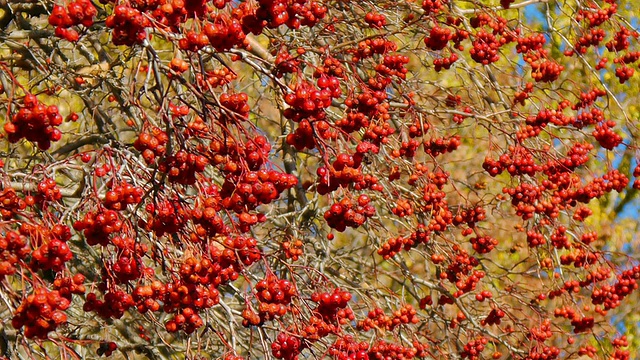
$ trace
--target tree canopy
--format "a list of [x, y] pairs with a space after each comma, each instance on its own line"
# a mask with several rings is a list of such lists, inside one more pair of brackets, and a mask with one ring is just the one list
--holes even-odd
[[413, 1], [281, 0], [0, 0], [0, 216], [0, 315], [0, 356], [5, 358], [248, 359], [523, 359], [632, 359], [639, 350], [637, 310], [640, 251], [638, 245], [640, 101], [638, 27], [639, 2], [620, 0], [417, 0]]

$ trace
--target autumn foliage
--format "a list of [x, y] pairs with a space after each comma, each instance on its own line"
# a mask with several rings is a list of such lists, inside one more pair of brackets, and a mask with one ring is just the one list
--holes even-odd
[[0, 216], [0, 312], [2, 316], [0, 358], [114, 358], [263, 359], [506, 359], [539, 360], [590, 358], [620, 360], [635, 358], [640, 342], [634, 335], [640, 260], [636, 234], [640, 169], [637, 142], [639, 119], [637, 2], [619, 0], [388, 1], [304, 0], [51, 0], [0, 2], [0, 107], [2, 111]]

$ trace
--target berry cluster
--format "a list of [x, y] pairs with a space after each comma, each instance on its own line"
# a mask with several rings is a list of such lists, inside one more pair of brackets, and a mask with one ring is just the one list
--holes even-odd
[[7, 134], [9, 142], [15, 143], [24, 138], [28, 140], [36, 143], [41, 150], [48, 150], [52, 141], [57, 141], [61, 139], [62, 134], [57, 126], [63, 123], [63, 117], [59, 114], [58, 107], [54, 105], [47, 106], [38, 101], [37, 97], [32, 94], [27, 94], [22, 99], [22, 103], [19, 107], [19, 110], [11, 117], [11, 121], [7, 121], [4, 126], [4, 129]]
[[280, 245], [287, 259], [291, 259], [293, 261], [297, 261], [304, 252], [303, 248], [304, 244], [301, 239], [293, 239], [285, 241]]
[[448, 4], [448, 0], [423, 0], [421, 8], [425, 11], [426, 14], [436, 14], [443, 10], [446, 5]]
[[370, 198], [366, 195], [360, 195], [357, 200], [356, 204], [348, 197], [343, 198], [340, 202], [333, 204], [324, 214], [324, 218], [329, 226], [338, 231], [343, 232], [348, 227], [356, 228], [362, 225], [367, 219], [375, 214], [375, 207], [370, 204]]
[[384, 55], [382, 63], [377, 65], [375, 69], [378, 73], [386, 77], [396, 76], [401, 79], [405, 79], [408, 71], [404, 66], [409, 63], [409, 57], [404, 55]]
[[333, 356], [334, 359], [341, 360], [365, 360], [369, 359], [367, 352], [369, 345], [365, 342], [358, 342], [350, 335], [345, 335], [345, 336], [337, 338], [328, 351], [329, 355]]
[[298, 336], [282, 332], [277, 335], [275, 342], [272, 343], [271, 346], [272, 355], [278, 359], [291, 360], [297, 360], [298, 356], [305, 347], [305, 345]]
[[124, 4], [115, 6], [112, 16], [110, 14], [106, 19], [105, 23], [108, 28], [112, 28], [112, 41], [114, 45], [124, 45], [131, 46], [137, 43], [141, 43], [147, 36], [145, 29], [151, 25], [147, 16], [146, 16], [139, 10]]
[[620, 305], [622, 299], [630, 294], [639, 287], [636, 279], [640, 279], [640, 265], [625, 271], [621, 274], [617, 276], [617, 281], [613, 286], [609, 285], [605, 285], [598, 289], [593, 290], [591, 298], [594, 305], [602, 304], [605, 310], [614, 309]]
[[0, 191], [0, 214], [3, 220], [9, 220], [17, 214], [21, 212], [26, 209], [27, 205], [26, 201], [18, 196], [15, 190], [10, 187], [8, 187]]
[[504, 311], [500, 309], [492, 309], [490, 313], [481, 321], [481, 325], [483, 326], [500, 325], [501, 323], [501, 319], [505, 317], [505, 315], [506, 315]]
[[79, 273], [70, 278], [68, 277], [59, 277], [54, 280], [53, 285], [53, 289], [58, 291], [61, 297], [71, 300], [73, 294], [84, 294], [86, 290], [84, 283], [86, 279], [84, 275]]
[[545, 61], [532, 62], [530, 63], [532, 70], [532, 78], [538, 82], [552, 82], [558, 79], [565, 67], [552, 60], [543, 60]]
[[85, 27], [90, 27], [94, 21], [93, 19], [98, 12], [90, 0], [77, 0], [67, 4], [67, 9], [60, 5], [54, 5], [54, 6], [48, 19], [49, 24], [56, 27], [55, 32], [56, 36], [63, 38], [69, 41], [74, 42], [79, 39], [79, 33], [70, 27], [82, 24]]
[[147, 204], [145, 209], [149, 215], [146, 221], [140, 219], [139, 224], [144, 228], [155, 233], [159, 237], [168, 234], [176, 233], [186, 225], [189, 218], [189, 210], [182, 203], [175, 199], [170, 200], [158, 200], [155, 204], [151, 203]]
[[454, 136], [432, 139], [423, 143], [424, 149], [426, 153], [434, 157], [443, 154], [452, 152], [456, 150], [460, 146], [461, 142], [459, 134]]
[[406, 347], [402, 345], [393, 343], [389, 343], [380, 339], [379, 341], [372, 345], [368, 353], [368, 360], [382, 360], [391, 359], [406, 360], [413, 359], [418, 353], [418, 349], [413, 347]]
[[143, 189], [130, 184], [124, 181], [123, 183], [116, 185], [112, 183], [111, 190], [107, 191], [105, 195], [103, 203], [106, 209], [119, 211], [125, 209], [127, 205], [140, 203], [144, 194]]
[[460, 354], [463, 359], [477, 360], [481, 359], [481, 354], [488, 342], [487, 338], [480, 336], [475, 339], [470, 341], [464, 345], [462, 352]]
[[158, 164], [158, 170], [167, 174], [169, 183], [170, 182], [186, 185], [193, 185], [196, 181], [196, 174], [203, 172], [209, 163], [208, 159], [204, 156], [188, 152], [184, 150], [180, 150], [174, 154], [168, 156]]
[[83, 232], [84, 237], [89, 245], [100, 245], [105, 246], [109, 243], [111, 235], [122, 231], [123, 223], [117, 211], [111, 210], [101, 209], [97, 211], [85, 214], [84, 218], [75, 222], [73, 225], [74, 230]]
[[495, 239], [489, 236], [481, 236], [479, 237], [475, 237], [469, 240], [474, 250], [480, 254], [485, 254], [491, 252], [499, 242]]
[[101, 317], [105, 319], [113, 318], [114, 319], [120, 319], [128, 309], [135, 305], [135, 303], [131, 295], [121, 290], [116, 288], [105, 293], [104, 300], [98, 299], [96, 293], [91, 293], [87, 294], [85, 302], [83, 306], [83, 311], [88, 312], [94, 311]]
[[189, 334], [193, 333], [195, 330], [203, 326], [204, 322], [202, 319], [192, 308], [187, 307], [182, 309], [182, 311], [175, 315], [169, 320], [166, 322], [165, 327], [168, 332], [176, 332], [182, 329], [185, 333]]
[[240, 214], [253, 210], [258, 206], [262, 204], [268, 204], [278, 198], [282, 192], [295, 186], [298, 181], [296, 176], [272, 170], [263, 170], [246, 172], [241, 177], [237, 178], [230, 177], [226, 179], [220, 190], [221, 204], [224, 208]]
[[14, 231], [7, 231], [5, 235], [0, 237], [0, 281], [7, 275], [13, 275], [16, 271], [16, 266], [18, 262], [23, 260], [30, 254], [31, 250], [28, 244], [27, 237], [24, 235]]
[[287, 280], [279, 279], [274, 274], [269, 274], [265, 279], [258, 282], [255, 287], [256, 298], [260, 301], [259, 310], [259, 314], [262, 322], [265, 320], [271, 320], [276, 317], [285, 315], [287, 313], [289, 305], [293, 296], [297, 294], [296, 289], [292, 283]]
[[348, 291], [336, 288], [331, 292], [313, 293], [311, 296], [311, 301], [316, 302], [318, 305], [314, 312], [317, 316], [325, 322], [331, 324], [342, 324], [353, 320], [354, 316], [351, 310], [346, 308], [348, 303], [352, 298], [352, 296]]
[[63, 312], [70, 307], [70, 301], [66, 298], [61, 296], [58, 291], [51, 291], [42, 287], [34, 289], [33, 293], [27, 296], [18, 307], [15, 312], [11, 323], [14, 329], [20, 329], [25, 326], [24, 336], [30, 339], [35, 338], [46, 339], [50, 331], [55, 331], [57, 327], [67, 322], [67, 315]]
[[500, 45], [500, 43], [493, 34], [485, 32], [484, 30], [479, 30], [473, 42], [473, 48], [469, 50], [469, 52], [473, 60], [481, 64], [486, 65], [493, 63], [499, 60], [498, 52]]
[[378, 13], [374, 12], [370, 12], [365, 15], [365, 22], [371, 27], [376, 29], [385, 27], [387, 23], [386, 18], [383, 14]]
[[55, 272], [59, 272], [65, 267], [65, 263], [72, 259], [73, 255], [66, 241], [69, 239], [59, 239], [53, 238], [32, 252], [30, 266], [35, 271], [40, 269], [45, 270], [51, 270]]
[[143, 158], [147, 164], [151, 164], [155, 162], [156, 157], [163, 156], [166, 151], [166, 145], [169, 139], [166, 133], [159, 128], [155, 127], [151, 127], [150, 132], [141, 132], [133, 145], [135, 149], [141, 152]]
[[37, 194], [34, 198], [35, 201], [40, 204], [44, 204], [46, 202], [53, 202], [58, 201], [62, 199], [62, 195], [58, 186], [55, 180], [51, 178], [46, 178], [38, 183], [37, 190]]
[[424, 41], [427, 47], [435, 51], [444, 49], [449, 41], [453, 39], [453, 35], [450, 29], [441, 27], [437, 25], [432, 27], [430, 31], [429, 36], [425, 37]]

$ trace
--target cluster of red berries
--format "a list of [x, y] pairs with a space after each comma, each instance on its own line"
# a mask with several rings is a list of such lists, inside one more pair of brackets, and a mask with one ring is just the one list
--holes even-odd
[[[227, 249], [231, 249], [237, 255], [237, 259], [245, 266], [249, 266], [260, 260], [262, 256], [256, 239], [251, 237], [235, 236], [237, 237], [227, 237], [223, 244]], [[229, 261], [233, 259], [227, 251], [225, 255], [229, 260], [224, 261]], [[240, 264], [232, 264], [239, 269]]]
[[370, 347], [368, 354], [368, 360], [385, 360], [389, 359], [408, 360], [412, 359], [418, 355], [418, 349], [414, 347], [404, 346], [399, 344], [391, 343], [381, 340], [380, 340]]
[[19, 107], [19, 110], [11, 116], [11, 121], [7, 121], [4, 126], [9, 142], [15, 143], [24, 138], [28, 140], [36, 143], [41, 150], [48, 150], [52, 141], [57, 141], [61, 139], [62, 134], [57, 126], [63, 123], [63, 117], [59, 114], [58, 107], [54, 105], [47, 106], [40, 102], [34, 94], [26, 94], [22, 99], [22, 103]]
[[56, 36], [63, 38], [71, 42], [75, 42], [79, 39], [79, 35], [77, 31], [69, 28], [81, 24], [87, 28], [94, 24], [93, 18], [98, 12], [90, 0], [77, 0], [67, 4], [67, 9], [60, 5], [54, 5], [54, 6], [48, 19], [49, 24], [56, 27], [55, 32]]
[[521, 37], [517, 39], [516, 52], [519, 53], [528, 53], [528, 52], [541, 50], [546, 42], [546, 39], [543, 33], [534, 33], [525, 37]]
[[407, 237], [403, 237], [391, 238], [378, 249], [377, 253], [386, 260], [394, 256], [403, 249], [407, 251], [421, 243], [428, 243], [430, 236], [430, 232], [424, 224], [419, 224], [417, 229]]
[[105, 208], [118, 211], [123, 210], [127, 207], [127, 205], [140, 203], [144, 194], [143, 189], [135, 186], [126, 182], [116, 185], [112, 184], [111, 190], [107, 191], [104, 198], [104, 204]]
[[187, 334], [191, 334], [197, 329], [203, 326], [204, 322], [202, 319], [192, 308], [187, 307], [182, 309], [182, 311], [166, 322], [165, 327], [168, 332], [176, 332], [182, 330]]
[[55, 180], [51, 178], [46, 178], [38, 183], [37, 190], [37, 194], [34, 198], [35, 201], [40, 204], [44, 204], [46, 202], [53, 202], [58, 201], [62, 199], [62, 195], [58, 186]]
[[154, 126], [150, 128], [150, 132], [141, 132], [133, 145], [135, 149], [141, 152], [143, 158], [147, 164], [151, 164], [155, 162], [156, 157], [163, 156], [166, 151], [166, 145], [169, 139], [166, 133], [159, 128]]
[[59, 277], [54, 280], [53, 285], [53, 289], [58, 291], [61, 297], [71, 300], [73, 294], [84, 294], [86, 290], [84, 283], [86, 279], [84, 275], [79, 273], [71, 277]]
[[486, 65], [496, 62], [500, 59], [498, 52], [500, 45], [500, 43], [494, 35], [483, 30], [479, 30], [472, 44], [474, 46], [469, 51], [470, 54], [473, 60], [481, 64]]
[[460, 354], [463, 359], [478, 360], [481, 358], [481, 354], [485, 347], [488, 343], [488, 339], [484, 337], [480, 336], [475, 339], [470, 341], [464, 345], [462, 352]]
[[615, 73], [616, 77], [618, 77], [620, 85], [621, 84], [623, 84], [633, 76], [635, 72], [635, 69], [625, 65], [616, 68]]
[[572, 55], [577, 52], [578, 54], [585, 55], [589, 47], [597, 47], [604, 39], [606, 35], [604, 29], [598, 28], [590, 28], [589, 32], [579, 38], [574, 45], [574, 49], [566, 52], [567, 55]]
[[387, 25], [386, 18], [383, 14], [382, 14], [374, 12], [370, 12], [365, 15], [365, 21], [370, 27], [375, 28], [377, 29], [382, 28]]
[[293, 261], [297, 261], [304, 252], [303, 248], [304, 244], [301, 239], [293, 239], [285, 241], [280, 245], [287, 259], [291, 259]]
[[330, 292], [316, 292], [311, 295], [311, 301], [316, 302], [318, 305], [314, 311], [324, 322], [332, 324], [341, 324], [354, 320], [354, 313], [349, 309], [347, 309], [348, 302], [352, 299], [352, 295], [348, 291], [337, 288]]
[[457, 213], [453, 219], [452, 225], [456, 226], [466, 223], [469, 228], [475, 227], [475, 224], [479, 222], [484, 221], [486, 217], [486, 210], [480, 206], [475, 207], [466, 209], [462, 207], [459, 208]]
[[625, 271], [621, 274], [617, 276], [617, 281], [613, 286], [609, 285], [605, 285], [598, 289], [593, 290], [591, 298], [594, 305], [602, 304], [605, 310], [614, 309], [620, 305], [622, 299], [630, 294], [639, 287], [636, 279], [640, 279], [640, 266], [635, 267]]
[[422, 9], [424, 10], [426, 14], [436, 14], [443, 10], [446, 4], [448, 4], [448, 0], [423, 0], [423, 1], [421, 5]]
[[246, 172], [239, 179], [227, 178], [221, 188], [220, 192], [221, 200], [221, 204], [224, 208], [240, 214], [253, 210], [258, 206], [262, 204], [268, 204], [277, 199], [282, 192], [295, 186], [298, 182], [297, 177], [291, 174], [284, 173], [273, 170], [262, 170]]
[[206, 89], [212, 89], [226, 85], [237, 78], [238, 75], [226, 67], [222, 67], [209, 71], [207, 71], [203, 74], [200, 73], [196, 74], [196, 80], [198, 84], [202, 87]]
[[445, 153], [449, 153], [455, 151], [459, 147], [461, 143], [459, 134], [451, 137], [436, 138], [428, 141], [424, 141], [423, 145], [426, 153], [434, 157]]
[[83, 311], [88, 312], [94, 311], [101, 317], [105, 319], [113, 318], [114, 319], [120, 319], [128, 309], [135, 305], [135, 303], [131, 295], [119, 289], [113, 289], [113, 290], [106, 292], [104, 296], [104, 300], [98, 300], [96, 293], [88, 293], [83, 307]]
[[474, 250], [480, 254], [486, 254], [492, 251], [498, 244], [498, 240], [489, 236], [481, 236], [475, 237], [470, 239], [470, 243], [471, 243]]
[[585, 21], [589, 28], [597, 27], [603, 24], [609, 20], [617, 11], [617, 4], [615, 3], [610, 6], [606, 8], [602, 8], [594, 12], [592, 9], [586, 9], [582, 8], [578, 10], [578, 12], [575, 17], [575, 21]]
[[288, 144], [295, 147], [299, 151], [306, 149], [304, 148], [312, 149], [316, 148], [320, 139], [326, 140], [335, 138], [337, 133], [330, 131], [330, 124], [324, 120], [314, 121], [304, 120], [301, 121], [293, 133], [289, 133], [286, 138], [287, 145]]
[[359, 168], [361, 164], [362, 157], [359, 152], [355, 156], [344, 153], [338, 155], [330, 167], [320, 167], [315, 171], [318, 176], [319, 183], [317, 186], [317, 192], [322, 195], [330, 193], [341, 187], [346, 187], [361, 180], [362, 174]]
[[504, 311], [500, 309], [492, 309], [488, 315], [487, 316], [487, 317], [480, 321], [482, 326], [500, 325], [501, 323], [501, 319], [505, 317], [505, 315], [506, 315]]
[[256, 298], [260, 301], [259, 310], [260, 317], [262, 321], [267, 320], [271, 320], [276, 317], [285, 315], [289, 309], [288, 306], [290, 304], [292, 297], [296, 295], [297, 291], [295, 287], [290, 281], [283, 279], [278, 279], [274, 274], [269, 274], [266, 278], [258, 282], [255, 287]]
[[0, 191], [0, 214], [3, 220], [7, 220], [11, 219], [14, 215], [19, 213], [26, 209], [27, 205], [26, 201], [18, 196], [15, 190], [12, 187], [8, 187]]
[[14, 231], [7, 231], [5, 235], [0, 237], [0, 280], [2, 280], [5, 276], [14, 274], [17, 270], [15, 266], [20, 261], [24, 260], [31, 252], [26, 236]]
[[243, 121], [248, 119], [250, 108], [248, 101], [248, 95], [245, 93], [222, 93], [219, 99], [221, 105], [225, 111], [220, 119], [221, 122], [225, 122], [237, 120]]
[[595, 128], [593, 132], [594, 137], [602, 147], [608, 150], [611, 150], [621, 144], [623, 140], [622, 137], [613, 131], [612, 128], [616, 126], [616, 122], [611, 120], [599, 123]]
[[621, 26], [620, 30], [615, 33], [612, 40], [611, 40], [605, 44], [608, 51], [617, 53], [627, 49], [630, 45], [629, 38], [630, 37], [638, 38], [638, 33], [634, 31], [629, 30], [626, 26]]
[[448, 57], [444, 57], [436, 58], [433, 60], [434, 70], [439, 73], [442, 69], [446, 70], [450, 69], [453, 64], [458, 60], [458, 55], [455, 53], [451, 53]]
[[11, 323], [14, 329], [20, 329], [25, 326], [24, 336], [30, 339], [35, 338], [46, 339], [50, 331], [55, 331], [57, 327], [67, 322], [67, 315], [63, 312], [70, 307], [70, 301], [66, 298], [61, 296], [57, 290], [51, 291], [43, 287], [35, 288], [33, 293], [27, 296], [18, 307], [15, 312]]
[[191, 153], [184, 150], [180, 150], [174, 154], [168, 156], [158, 164], [158, 170], [164, 173], [167, 173], [168, 181], [184, 185], [193, 185], [196, 181], [196, 174], [203, 172], [210, 161], [204, 156]]
[[113, 210], [101, 209], [97, 211], [85, 214], [84, 218], [75, 222], [73, 225], [74, 230], [83, 232], [84, 237], [89, 245], [100, 245], [104, 246], [108, 245], [111, 235], [120, 232], [123, 226], [123, 222], [117, 212]]
[[209, 146], [209, 152], [207, 156], [213, 165], [217, 166], [220, 170], [226, 174], [238, 176], [242, 174], [245, 167], [252, 171], [258, 171], [264, 163], [271, 149], [271, 145], [264, 136], [257, 136], [254, 138], [248, 139], [243, 143], [237, 142], [231, 138], [227, 138], [224, 142], [217, 140], [212, 140]]
[[552, 60], [544, 60], [530, 63], [532, 70], [532, 78], [538, 82], [552, 82], [558, 79], [565, 67]]
[[123, 4], [119, 5], [116, 5], [112, 15], [107, 16], [105, 23], [108, 28], [112, 28], [112, 42], [116, 45], [124, 45], [131, 46], [138, 43], [141, 43], [147, 36], [145, 28], [150, 26], [151, 24], [147, 16], [138, 10], [128, 5]]
[[195, 230], [192, 234], [191, 239], [194, 243], [199, 243], [203, 238], [212, 237], [218, 234], [225, 235], [229, 233], [230, 229], [225, 224], [223, 219], [218, 213], [222, 208], [220, 203], [221, 199], [218, 193], [217, 186], [210, 186], [211, 192], [210, 196], [204, 197], [198, 197], [191, 212], [191, 219], [195, 226]]
[[312, 82], [306, 81], [300, 81], [290, 93], [286, 94], [284, 100], [290, 107], [284, 111], [284, 117], [298, 123], [304, 119], [309, 119], [324, 120], [325, 116], [324, 109], [328, 108], [331, 104], [334, 92], [328, 88], [321, 89], [316, 87]]
[[579, 129], [581, 129], [587, 126], [592, 125], [603, 122], [605, 122], [604, 114], [602, 110], [594, 107], [587, 111], [580, 112], [575, 118], [572, 123], [573, 126]]
[[533, 230], [528, 230], [526, 236], [528, 246], [532, 248], [540, 246], [545, 244], [546, 242], [544, 235], [540, 233]]
[[369, 39], [362, 41], [358, 43], [357, 48], [352, 50], [354, 54], [352, 58], [352, 62], [359, 62], [360, 60], [372, 57], [376, 54], [382, 55], [387, 53], [392, 52], [397, 50], [397, 44], [394, 42], [381, 37], [377, 38]]
[[527, 337], [532, 340], [543, 342], [552, 337], [553, 333], [551, 327], [551, 322], [548, 318], [543, 320], [540, 326], [534, 327], [529, 328], [529, 333]]
[[527, 355], [527, 359], [536, 360], [552, 360], [557, 359], [561, 352], [561, 350], [554, 346], [548, 346], [544, 345], [539, 347], [533, 347]]
[[355, 204], [349, 197], [346, 197], [337, 203], [334, 203], [324, 214], [324, 218], [329, 226], [337, 231], [342, 232], [348, 227], [356, 228], [362, 225], [367, 219], [375, 214], [375, 207], [370, 204], [370, 198], [365, 194], [359, 196]]
[[346, 335], [342, 337], [338, 337], [329, 349], [327, 353], [335, 359], [340, 360], [369, 360], [368, 352], [369, 344], [366, 342], [358, 342], [350, 335]]
[[302, 351], [304, 349], [305, 345], [298, 336], [281, 332], [277, 336], [275, 341], [271, 344], [271, 348], [272, 354], [275, 358], [279, 359], [290, 360], [297, 360], [299, 355]]
[[375, 67], [376, 72], [383, 76], [387, 77], [396, 76], [401, 79], [405, 79], [408, 72], [408, 69], [403, 66], [409, 63], [409, 57], [404, 55], [385, 55], [383, 58], [383, 62]]
[[385, 242], [377, 251], [378, 255], [382, 256], [386, 260], [390, 259], [397, 254], [403, 249], [408, 250], [412, 247], [408, 245], [410, 242], [410, 238], [398, 237], [396, 238], [392, 238]]
[[152, 231], [159, 237], [168, 234], [177, 233], [186, 225], [189, 218], [189, 209], [176, 199], [169, 200], [159, 200], [154, 203], [150, 203], [145, 206], [145, 210], [149, 214], [147, 220], [139, 219], [139, 225], [147, 230]]
[[561, 317], [571, 320], [571, 324], [574, 328], [574, 333], [577, 334], [589, 331], [595, 324], [594, 317], [581, 317], [579, 313], [574, 309], [567, 306], [563, 306], [563, 307], [555, 309], [554, 314], [555, 317]]
[[425, 37], [424, 41], [427, 47], [435, 51], [444, 49], [449, 41], [453, 38], [453, 34], [449, 28], [441, 27], [436, 25], [430, 29], [429, 36]]
[[69, 239], [61, 239], [53, 238], [32, 252], [30, 266], [35, 271], [40, 269], [45, 270], [51, 270], [55, 272], [59, 272], [65, 267], [65, 263], [72, 259], [73, 255], [66, 241]]
[[396, 204], [392, 211], [393, 214], [399, 217], [411, 216], [413, 213], [413, 208], [410, 201], [409, 200], [400, 198], [396, 202]]

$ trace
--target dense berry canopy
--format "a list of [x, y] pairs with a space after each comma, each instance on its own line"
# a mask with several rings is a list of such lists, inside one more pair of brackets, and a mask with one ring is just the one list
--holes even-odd
[[122, 358], [253, 359], [333, 359], [348, 360], [427, 359], [631, 359], [640, 348], [640, 339], [634, 336], [640, 267], [636, 212], [640, 209], [639, 90], [638, 2], [621, 0], [509, 0], [495, 1], [431, 0], [396, 1], [388, 0], [47, 0], [43, 1], [0, 1], [0, 107], [3, 123], [0, 138], [0, 315], [9, 320], [0, 326], [0, 358], [89, 358], [114, 355]]

